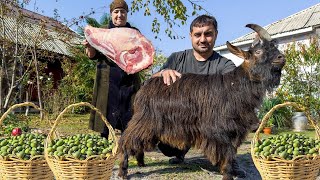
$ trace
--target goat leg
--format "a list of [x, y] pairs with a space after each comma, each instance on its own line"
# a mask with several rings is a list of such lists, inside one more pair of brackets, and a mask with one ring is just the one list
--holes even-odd
[[135, 155], [137, 162], [137, 163], [139, 167], [145, 167], [146, 166], [144, 162], [144, 152], [143, 151], [141, 152], [137, 152], [136, 157]]
[[223, 176], [222, 180], [233, 180], [233, 171], [232, 162], [234, 161], [237, 149], [236, 151], [236, 149], [233, 145], [225, 143], [226, 142], [222, 142], [218, 144], [219, 149], [220, 148], [216, 155], [218, 157], [218, 161], [217, 164], [220, 168], [220, 172]]
[[227, 157], [223, 159], [222, 162], [219, 163], [220, 167], [220, 171], [223, 176], [222, 180], [233, 180], [233, 178], [232, 171], [233, 173], [232, 164], [232, 158]]
[[119, 154], [120, 163], [119, 164], [119, 169], [118, 176], [124, 179], [127, 179], [128, 169], [128, 159], [129, 155], [127, 151], [123, 148], [125, 147], [121, 147], [121, 150]]

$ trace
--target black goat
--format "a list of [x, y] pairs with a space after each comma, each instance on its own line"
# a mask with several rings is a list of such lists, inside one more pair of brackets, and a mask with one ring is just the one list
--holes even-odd
[[177, 148], [182, 149], [192, 146], [201, 149], [206, 156], [213, 164], [217, 164], [220, 168], [224, 180], [229, 179], [233, 179], [231, 164], [235, 157], [238, 148], [245, 138], [252, 124], [259, 123], [255, 113], [255, 108], [259, 107], [266, 92], [267, 91], [280, 84], [281, 71], [285, 63], [284, 55], [278, 50], [270, 36], [262, 27], [254, 24], [249, 24], [246, 26], [257, 32], [256, 38], [248, 51], [244, 51], [239, 48], [234, 46], [227, 42], [227, 46], [230, 52], [244, 59], [243, 64], [231, 72], [224, 75], [207, 75], [183, 74], [181, 78], [171, 85], [167, 86], [163, 84], [162, 78], [152, 78], [139, 90], [135, 98], [134, 105], [134, 114], [122, 136], [119, 143], [120, 153], [120, 161], [119, 176], [126, 178], [128, 165], [128, 155], [135, 155], [139, 165], [144, 167], [144, 151], [148, 151], [153, 150], [159, 141]]

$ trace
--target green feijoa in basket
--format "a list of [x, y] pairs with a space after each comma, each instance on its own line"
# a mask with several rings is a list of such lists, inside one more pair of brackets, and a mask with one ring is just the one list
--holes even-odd
[[110, 141], [105, 138], [95, 134], [77, 134], [72, 136], [59, 138], [54, 140], [50, 143], [49, 143], [47, 151], [48, 151], [49, 155], [54, 155], [59, 157], [57, 158], [62, 158], [67, 157], [81, 160], [85, 160], [87, 158], [91, 156], [97, 155], [97, 157], [107, 157], [106, 154], [111, 153], [112, 149], [113, 149], [114, 145], [113, 141]]
[[28, 160], [34, 156], [37, 155], [43, 155], [44, 153], [43, 148], [45, 136], [41, 134], [28, 133], [24, 133], [19, 136], [13, 136], [5, 137], [7, 138], [1, 140], [0, 147], [0, 155], [3, 157], [12, 156], [10, 157], [15, 157], [22, 160]]
[[286, 133], [286, 134], [274, 136], [267, 138], [257, 142], [256, 143], [253, 148], [254, 152], [255, 155], [267, 158], [272, 157], [279, 157], [283, 159], [290, 160], [298, 156], [305, 155], [311, 156], [315, 156], [319, 155], [320, 145], [320, 141], [313, 138], [305, 137], [307, 136], [296, 133], [292, 134], [293, 133]]

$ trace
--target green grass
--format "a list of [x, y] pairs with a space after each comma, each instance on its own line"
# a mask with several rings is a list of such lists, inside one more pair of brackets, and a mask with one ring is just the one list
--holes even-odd
[[[94, 133], [94, 131], [90, 130], [89, 127], [89, 114], [84, 115], [72, 114], [65, 114], [60, 120], [57, 125], [57, 127], [56, 131], [63, 135], [67, 136], [70, 135], [82, 133]], [[51, 128], [50, 124], [44, 120], [41, 121], [39, 117], [37, 116], [30, 116], [31, 120], [29, 124], [30, 128], [36, 128], [43, 129], [47, 130]], [[56, 117], [49, 117], [50, 120], [52, 124], [52, 126], [56, 119]]]
[[[65, 114], [61, 120], [58, 124], [57, 129], [58, 132], [64, 135], [69, 135], [81, 133], [94, 133], [94, 131], [90, 130], [88, 126], [89, 122], [89, 114], [82, 115], [74, 114]], [[33, 128], [47, 129], [51, 129], [51, 128], [48, 122], [39, 120], [39, 116], [30, 116], [31, 120], [30, 123], [30, 127]], [[260, 133], [259, 138], [262, 139], [266, 138], [270, 136], [273, 136], [286, 133], [296, 133], [289, 129], [275, 129], [277, 130], [273, 130], [273, 134], [269, 135], [266, 135], [262, 133]], [[301, 132], [301, 134], [305, 134], [309, 137], [315, 137], [315, 131], [312, 129], [308, 129], [307, 131]], [[247, 139], [242, 143], [245, 144], [249, 144], [250, 146], [251, 141], [254, 136], [254, 133], [249, 133]], [[55, 122], [54, 121], [57, 117], [50, 117], [51, 122]]]
[[292, 133], [296, 133], [300, 134], [305, 135], [308, 137], [312, 137], [315, 138], [316, 134], [314, 130], [315, 129], [307, 129], [306, 131], [300, 132], [293, 132], [292, 130], [288, 129], [284, 129], [280, 131], [279, 130], [277, 134], [282, 135], [280, 134]]

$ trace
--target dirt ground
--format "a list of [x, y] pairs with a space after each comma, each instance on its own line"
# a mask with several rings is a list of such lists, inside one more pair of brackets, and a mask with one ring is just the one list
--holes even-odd
[[[213, 166], [202, 154], [199, 150], [192, 149], [186, 154], [185, 164], [175, 165], [171, 165], [168, 163], [169, 157], [164, 156], [161, 152], [155, 151], [151, 152], [147, 152], [145, 155], [146, 161], [146, 167], [129, 166], [128, 179], [134, 180], [147, 179], [157, 180], [172, 179], [181, 179], [202, 180], [211, 179], [218, 180], [222, 178], [219, 172], [217, 167]], [[250, 143], [245, 143], [239, 148], [239, 152], [245, 152], [242, 154], [238, 154], [237, 159], [240, 165], [247, 173], [246, 180], [260, 180], [261, 177], [258, 171], [255, 167], [249, 153], [244, 153], [250, 151]], [[119, 166], [116, 164], [114, 168], [113, 173], [112, 180], [116, 180], [120, 179], [117, 175]]]
[[[133, 180], [186, 180], [184, 179], [193, 180], [221, 180], [222, 176], [219, 172], [217, 167], [213, 166], [202, 154], [199, 150], [192, 149], [186, 154], [185, 164], [175, 165], [171, 165], [168, 163], [169, 157], [164, 156], [161, 152], [156, 151], [150, 152], [145, 153], [146, 167], [129, 166], [128, 175], [128, 179]], [[245, 170], [247, 174], [247, 178], [234, 178], [240, 180], [261, 180], [261, 177], [252, 160], [250, 153], [250, 143], [247, 141], [241, 145], [238, 150], [237, 160], [243, 170]], [[113, 170], [112, 180], [121, 180], [117, 175], [118, 171], [118, 164], [116, 164]], [[320, 180], [320, 175], [319, 177], [315, 180]]]

